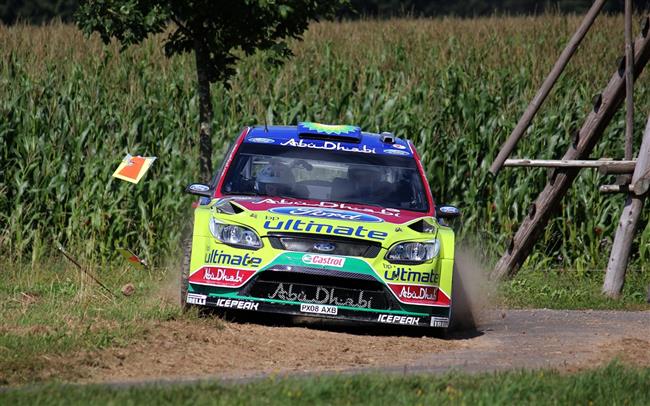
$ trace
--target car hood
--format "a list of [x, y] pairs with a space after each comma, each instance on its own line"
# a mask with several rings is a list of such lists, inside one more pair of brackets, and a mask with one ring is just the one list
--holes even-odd
[[351, 203], [306, 200], [290, 198], [260, 197], [244, 196], [240, 197], [229, 197], [224, 199], [240, 206], [249, 211], [266, 211], [280, 215], [298, 216], [316, 219], [336, 220], [365, 223], [381, 223], [404, 224], [426, 216], [425, 213], [412, 211]]
[[[422, 241], [435, 237], [439, 228], [435, 219], [425, 213], [348, 203], [316, 201], [284, 198], [273, 198], [253, 196], [238, 196], [214, 199], [206, 208], [219, 220], [238, 224], [254, 229], [262, 237], [279, 234], [294, 233], [357, 239], [377, 242], [386, 247], [396, 242], [407, 240]], [[421, 231], [420, 221], [425, 221], [433, 226], [433, 230], [426, 232]], [[209, 233], [207, 227], [199, 233]]]

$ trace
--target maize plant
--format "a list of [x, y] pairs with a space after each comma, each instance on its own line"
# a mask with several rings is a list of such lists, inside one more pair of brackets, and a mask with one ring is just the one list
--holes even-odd
[[[464, 213], [460, 235], [475, 244], [491, 261], [498, 256], [547, 179], [546, 171], [504, 169], [495, 180], [488, 175], [487, 168], [581, 19], [576, 16], [547, 15], [535, 17], [454, 18], [320, 23], [311, 26], [303, 41], [293, 44], [294, 57], [281, 68], [264, 65], [263, 55], [244, 58], [228, 91], [217, 84], [213, 86], [215, 162], [219, 162], [228, 144], [243, 126], [255, 124], [295, 124], [299, 121], [354, 124], [373, 132], [389, 131], [416, 142], [437, 202], [458, 205]], [[116, 247], [127, 246], [160, 264], [178, 246], [192, 199], [182, 194], [183, 186], [198, 179], [197, 106], [193, 60], [188, 57], [164, 58], [159, 37], [120, 54], [116, 44], [105, 46], [96, 37], [86, 38], [72, 25], [54, 24], [40, 27], [20, 26], [0, 27], [0, 253], [11, 259], [38, 261], [49, 257], [57, 243], [96, 261], [110, 261]], [[513, 156], [552, 159], [561, 156], [592, 106], [592, 98], [605, 86], [623, 52], [622, 16], [602, 16], [588, 35]], [[603, 267], [624, 199], [623, 195], [600, 195], [597, 186], [613, 180], [584, 170], [547, 228], [528, 264], [589, 269]], [[136, 186], [110, 177], [125, 153], [159, 157], [145, 178]], [[592, 157], [623, 157], [623, 111], [616, 115]], [[648, 71], [636, 81], [636, 147], [650, 107]], [[646, 214], [638, 240], [637, 266], [648, 260]]]

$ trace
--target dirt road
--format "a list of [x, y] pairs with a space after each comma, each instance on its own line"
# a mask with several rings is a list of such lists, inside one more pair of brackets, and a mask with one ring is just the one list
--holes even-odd
[[145, 339], [128, 347], [84, 354], [68, 360], [78, 364], [79, 382], [127, 382], [157, 380], [183, 380], [212, 377], [226, 379], [235, 379], [273, 374], [298, 374], [331, 371], [379, 370], [397, 372], [446, 372], [452, 370], [472, 372], [525, 368], [551, 368], [570, 371], [601, 365], [617, 358], [626, 363], [650, 366], [650, 312], [523, 310], [490, 311], [477, 331], [445, 339], [424, 335], [421, 330], [350, 328], [326, 326], [265, 325], [256, 323], [224, 322], [219, 330], [212, 320], [193, 322], [169, 321], [156, 326]]

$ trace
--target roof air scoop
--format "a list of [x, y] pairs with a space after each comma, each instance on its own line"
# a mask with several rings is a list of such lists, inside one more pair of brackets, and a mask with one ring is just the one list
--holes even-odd
[[392, 133], [388, 132], [382, 132], [380, 136], [380, 138], [383, 143], [390, 144], [394, 144], [395, 142], [395, 137]]

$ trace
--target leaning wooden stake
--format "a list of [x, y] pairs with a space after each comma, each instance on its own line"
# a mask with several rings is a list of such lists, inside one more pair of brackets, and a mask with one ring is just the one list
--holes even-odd
[[581, 24], [559, 57], [554, 66], [535, 96], [527, 108], [509, 137], [502, 147], [498, 155], [495, 159], [490, 168], [490, 172], [495, 175], [498, 173], [507, 157], [512, 153], [518, 141], [523, 135], [535, 115], [550, 92], [552, 88], [593, 23], [604, 4], [606, 0], [596, 0], [585, 16]]
[[625, 68], [626, 90], [626, 120], [625, 137], [624, 160], [632, 160], [633, 152], [632, 146], [633, 142], [633, 116], [634, 112], [633, 99], [634, 75], [633, 76], [634, 54], [634, 43], [632, 31], [632, 0], [625, 0]]
[[625, 184], [616, 184], [612, 185], [601, 185], [599, 188], [599, 192], [604, 194], [613, 193], [628, 193], [629, 191], [629, 185]]
[[[530, 253], [538, 237], [546, 225], [550, 217], [558, 207], [562, 198], [571, 185], [578, 173], [578, 169], [570, 169], [561, 172], [557, 170], [531, 207], [529, 214], [522, 222], [506, 251], [496, 265], [491, 274], [491, 279], [498, 279], [514, 275]], [[622, 73], [617, 71], [610, 80], [605, 90], [597, 99], [593, 110], [586, 119], [577, 137], [575, 144], [570, 146], [562, 159], [566, 160], [587, 159], [590, 153], [623, 100], [625, 89], [625, 81]], [[635, 42], [635, 77], [639, 77], [650, 56], [650, 37], [648, 33], [650, 26], [650, 19], [646, 17], [641, 37]]]
[[[623, 287], [626, 271], [639, 217], [642, 211], [644, 203], [645, 193], [637, 195], [633, 192], [629, 194], [618, 225], [609, 259], [602, 291], [605, 295], [614, 298], [618, 298]], [[639, 153], [639, 161], [635, 169], [633, 176], [633, 181], [639, 179], [650, 170], [650, 126], [650, 115], [643, 136], [641, 147]]]
[[650, 153], [648, 150], [644, 150], [644, 141], [645, 143], [648, 132], [648, 126], [646, 126], [638, 159], [636, 167], [632, 177], [632, 182], [630, 185], [630, 189], [638, 196], [644, 195], [650, 188]]
[[526, 159], [509, 159], [504, 162], [504, 166], [509, 167], [534, 167], [557, 168], [597, 168], [599, 171], [607, 173], [626, 173], [631, 174], [634, 170], [636, 163], [634, 160], [623, 161], [605, 160], [548, 160]]

